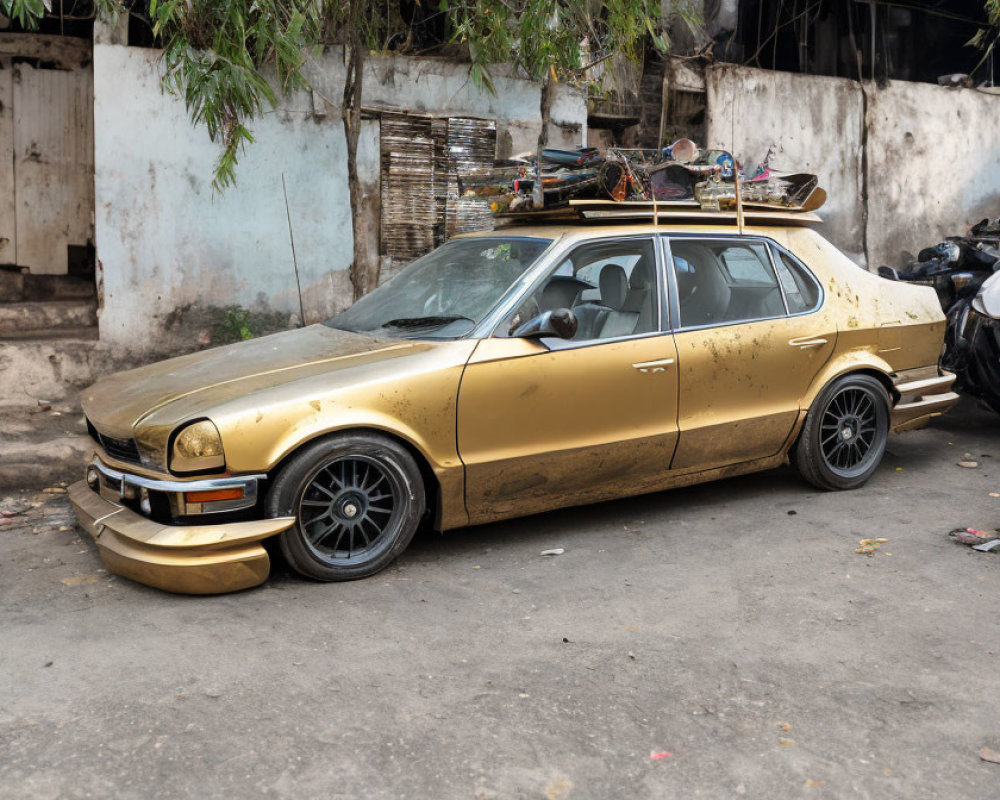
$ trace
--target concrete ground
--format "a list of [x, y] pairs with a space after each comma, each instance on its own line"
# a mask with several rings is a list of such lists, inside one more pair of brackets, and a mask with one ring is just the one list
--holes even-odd
[[[997, 798], [1000, 766], [980, 759], [980, 748], [1000, 749], [1000, 553], [979, 553], [948, 540], [947, 531], [962, 525], [993, 530], [1000, 522], [1000, 439], [1000, 418], [964, 406], [929, 429], [892, 438], [889, 455], [869, 486], [851, 493], [817, 493], [787, 470], [435, 536], [422, 534], [393, 567], [372, 579], [334, 586], [305, 582], [279, 568], [263, 588], [225, 597], [175, 597], [106, 574], [90, 541], [68, 522], [65, 495], [53, 493], [6, 501], [8, 515], [0, 527], [0, 786], [5, 797], [230, 798], [717, 798]], [[871, 556], [855, 553], [859, 539], [887, 538]], [[968, 452], [981, 466], [971, 470], [955, 465]], [[564, 555], [540, 556], [558, 546]]]

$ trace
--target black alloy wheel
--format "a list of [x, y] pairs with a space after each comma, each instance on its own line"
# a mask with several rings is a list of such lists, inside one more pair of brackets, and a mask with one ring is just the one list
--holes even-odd
[[823, 489], [852, 489], [864, 484], [877, 468], [884, 454], [889, 430], [890, 405], [887, 391], [878, 379], [867, 375], [848, 375], [833, 382], [824, 389], [810, 408], [795, 453], [796, 466], [806, 480]]
[[833, 397], [825, 410], [820, 426], [822, 439], [820, 444], [827, 467], [847, 478], [864, 471], [870, 461], [877, 453], [872, 449], [878, 430], [876, 407], [878, 400], [871, 392], [863, 388], [851, 387], [843, 390]]
[[319, 558], [345, 562], [365, 558], [377, 548], [399, 512], [403, 499], [399, 484], [377, 460], [369, 456], [355, 455], [334, 460], [316, 470], [301, 497], [297, 516], [307, 544]]
[[268, 504], [270, 514], [296, 516], [297, 523], [280, 537], [281, 549], [290, 565], [301, 574], [323, 581], [347, 580], [369, 576], [383, 569], [403, 551], [416, 531], [425, 511], [424, 487], [419, 467], [406, 449], [393, 440], [373, 434], [340, 434], [307, 446], [286, 465], [270, 490]]

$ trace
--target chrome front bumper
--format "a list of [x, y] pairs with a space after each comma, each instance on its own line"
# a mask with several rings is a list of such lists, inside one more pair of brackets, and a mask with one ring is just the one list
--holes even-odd
[[[113, 501], [135, 496], [135, 492], [144, 490], [160, 492], [168, 497], [172, 515], [176, 517], [227, 512], [252, 507], [256, 504], [259, 481], [267, 477], [263, 474], [182, 481], [156, 479], [115, 469], [105, 463], [96, 455], [87, 471], [87, 482], [93, 489], [98, 483], [101, 495]], [[189, 502], [186, 498], [186, 493], [217, 491], [227, 489], [240, 489], [244, 495], [240, 499], [207, 503]]]
[[[296, 519], [291, 517], [200, 525], [176, 526], [160, 524], [96, 492], [84, 480], [69, 486], [68, 495], [79, 523], [94, 539], [103, 562], [111, 572], [147, 585], [173, 592], [189, 594], [214, 594], [234, 591], [260, 585], [269, 575], [269, 556], [260, 541], [289, 529]], [[138, 476], [128, 475], [128, 482], [132, 482]]]

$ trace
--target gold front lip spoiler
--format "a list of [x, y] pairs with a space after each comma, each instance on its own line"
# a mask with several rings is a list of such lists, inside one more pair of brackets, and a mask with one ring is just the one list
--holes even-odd
[[262, 584], [269, 574], [269, 556], [259, 541], [289, 529], [295, 521], [294, 517], [186, 526], [170, 526], [155, 522], [94, 492], [84, 480], [69, 486], [68, 495], [79, 523], [94, 539], [103, 562], [111, 572], [147, 585], [173, 592], [188, 594], [217, 594], [245, 589]]

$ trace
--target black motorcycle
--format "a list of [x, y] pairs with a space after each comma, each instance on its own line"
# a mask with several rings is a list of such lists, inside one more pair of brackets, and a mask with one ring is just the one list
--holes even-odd
[[887, 266], [879, 267], [878, 274], [885, 278], [930, 286], [935, 289], [947, 319], [944, 348], [940, 366], [957, 374], [955, 389], [978, 398], [1000, 414], [1000, 271], [1000, 219], [987, 220], [974, 225], [968, 237], [950, 237], [940, 244], [920, 251], [916, 261], [899, 270]]

